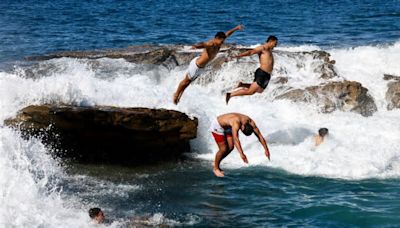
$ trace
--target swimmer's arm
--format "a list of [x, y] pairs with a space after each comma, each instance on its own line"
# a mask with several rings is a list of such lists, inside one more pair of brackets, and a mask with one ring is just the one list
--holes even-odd
[[246, 155], [245, 155], [241, 146], [241, 144], [238, 136], [238, 132], [240, 127], [240, 123], [236, 122], [232, 125], [232, 134], [234, 142], [234, 144], [240, 155], [242, 159], [245, 163], [249, 163], [248, 162]]
[[202, 42], [192, 45], [192, 49], [199, 49], [212, 47], [212, 43], [209, 41], [205, 42]]
[[259, 129], [256, 125], [254, 121], [252, 119], [250, 122], [250, 125], [252, 125], [254, 133], [257, 137], [259, 141], [262, 145], [265, 151], [265, 153], [269, 160], [270, 160], [270, 154], [269, 149], [267, 145], [267, 143]]
[[234, 58], [240, 58], [253, 55], [256, 54], [262, 53], [260, 52], [264, 49], [262, 48], [264, 47], [260, 46], [255, 48], [254, 49], [243, 52], [238, 55], [234, 56], [231, 57]]
[[227, 38], [232, 35], [235, 31], [242, 30], [243, 30], [244, 26], [243, 25], [239, 25], [234, 28], [226, 32], [225, 33], [225, 34]]

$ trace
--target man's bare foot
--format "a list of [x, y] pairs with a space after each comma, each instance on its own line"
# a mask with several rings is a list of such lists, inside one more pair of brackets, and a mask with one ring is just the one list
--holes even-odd
[[178, 104], [179, 100], [179, 95], [175, 93], [174, 94], [173, 98], [173, 102], [176, 106]]
[[220, 177], [224, 177], [224, 174], [222, 170], [214, 168], [213, 171], [215, 175], [215, 176]]
[[226, 103], [227, 105], [231, 97], [231, 93], [226, 93]]
[[[218, 170], [220, 170], [224, 175], [224, 171], [220, 168], [218, 168]], [[215, 169], [217, 168], [214, 168], [215, 166], [214, 167], [214, 162], [212, 162], [211, 165], [213, 166], [213, 169]]]

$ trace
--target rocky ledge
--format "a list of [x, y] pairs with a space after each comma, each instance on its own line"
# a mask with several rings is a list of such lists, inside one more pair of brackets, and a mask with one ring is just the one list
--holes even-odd
[[[161, 46], [157, 45], [138, 45], [119, 49], [99, 50], [77, 51], [71, 51], [57, 52], [39, 56], [30, 56], [25, 58], [25, 60], [32, 61], [41, 61], [59, 58], [98, 59], [103, 58], [120, 59], [124, 59], [129, 62], [141, 64], [156, 65], [161, 65], [171, 69], [175, 67], [188, 64], [192, 59], [200, 54], [202, 50], [191, 50], [188, 46], [178, 45], [165, 45]], [[335, 61], [330, 59], [330, 54], [324, 51], [299, 52], [279, 51], [274, 51], [279, 55], [300, 61], [301, 59], [310, 57], [315, 60], [314, 69], [315, 72], [320, 74], [322, 79], [328, 79], [338, 76], [334, 70]], [[219, 70], [224, 63], [227, 56], [231, 54], [237, 54], [244, 51], [251, 50], [248, 48], [231, 44], [227, 44], [222, 46], [220, 53], [209, 65], [210, 68], [214, 70]], [[277, 71], [282, 71], [282, 69], [277, 69]]]
[[370, 116], [377, 111], [377, 107], [371, 95], [369, 95], [368, 90], [359, 83], [357, 82], [344, 80], [346, 81], [341, 81], [325, 83], [317, 86], [311, 86], [304, 89], [294, 89], [278, 96], [274, 99], [287, 99], [296, 102], [305, 102], [318, 104], [323, 113], [329, 113], [335, 111], [335, 110], [348, 111], [359, 113], [364, 116]]
[[72, 158], [77, 161], [81, 162], [100, 163], [137, 164], [151, 163], [162, 160], [175, 158], [179, 157], [182, 153], [190, 150], [189, 140], [196, 138], [198, 120], [189, 118], [186, 114], [176, 111], [161, 109], [108, 107], [102, 106], [88, 107], [39, 105], [41, 106], [29, 106], [21, 110], [16, 117], [5, 121], [6, 125], [17, 127], [27, 136], [32, 135], [41, 137], [46, 144], [52, 147], [56, 156]]

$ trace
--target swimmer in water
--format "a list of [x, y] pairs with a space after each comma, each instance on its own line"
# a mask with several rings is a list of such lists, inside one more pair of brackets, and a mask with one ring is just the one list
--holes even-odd
[[320, 128], [318, 132], [319, 133], [313, 136], [313, 137], [315, 144], [315, 146], [319, 146], [324, 140], [327, 135], [329, 134], [329, 130], [326, 128]]
[[91, 208], [89, 211], [89, 216], [94, 222], [99, 224], [104, 223], [105, 218], [104, 214], [100, 208]]

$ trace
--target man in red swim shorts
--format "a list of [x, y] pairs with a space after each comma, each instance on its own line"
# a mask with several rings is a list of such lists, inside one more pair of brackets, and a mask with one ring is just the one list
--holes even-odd
[[249, 117], [245, 115], [237, 113], [230, 113], [218, 116], [212, 123], [210, 129], [219, 149], [217, 153], [214, 161], [213, 170], [214, 174], [218, 177], [224, 177], [224, 172], [220, 168], [220, 164], [223, 159], [236, 147], [242, 159], [246, 163], [248, 163], [247, 157], [244, 153], [239, 140], [238, 135], [238, 131], [241, 130], [246, 136], [250, 136], [254, 132], [258, 139], [262, 145], [265, 151], [265, 154], [269, 160], [270, 158], [270, 153], [266, 142], [264, 138], [253, 120]]

